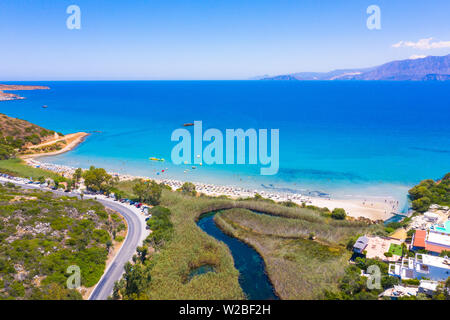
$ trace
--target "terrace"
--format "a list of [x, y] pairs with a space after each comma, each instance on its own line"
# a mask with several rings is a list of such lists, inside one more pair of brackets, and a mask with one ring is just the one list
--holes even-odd
[[[379, 258], [386, 261], [392, 262], [396, 262], [401, 258], [402, 252], [402, 246], [401, 248], [402, 241], [397, 239], [390, 238], [384, 237], [376, 237], [372, 236], [368, 238], [368, 243], [365, 248], [366, 254], [366, 258], [370, 259]], [[385, 254], [387, 252], [392, 252], [392, 257], [386, 257]]]

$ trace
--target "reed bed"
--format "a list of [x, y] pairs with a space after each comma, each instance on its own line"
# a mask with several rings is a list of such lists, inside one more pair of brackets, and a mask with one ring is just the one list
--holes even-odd
[[[314, 251], [309, 251], [308, 255], [296, 251], [298, 246], [292, 246], [292, 241], [303, 241], [300, 239], [312, 231], [324, 239], [330, 239], [336, 242], [355, 232], [362, 230], [368, 226], [359, 222], [337, 221], [322, 216], [313, 210], [302, 208], [287, 208], [281, 205], [249, 200], [241, 201], [203, 196], [194, 197], [164, 190], [160, 204], [172, 210], [171, 220], [174, 226], [174, 237], [154, 257], [150, 285], [140, 297], [148, 299], [246, 299], [238, 281], [239, 273], [235, 268], [232, 256], [227, 246], [202, 231], [196, 224], [201, 215], [212, 211], [232, 209], [235, 219], [246, 228], [269, 234], [274, 238], [284, 236], [277, 245], [284, 247], [283, 251], [276, 250], [275, 244], [267, 240], [255, 242], [255, 246], [269, 261], [269, 275], [283, 297], [292, 298], [301, 296], [296, 294], [292, 296], [287, 294], [293, 288], [278, 278], [285, 274], [296, 285], [301, 284], [309, 288], [321, 277], [314, 273], [306, 277], [306, 270], [322, 270], [314, 258]], [[195, 268], [206, 264], [214, 267], [215, 272], [210, 272], [196, 276], [188, 280], [190, 272]], [[340, 270], [334, 260], [339, 261], [347, 254], [339, 253], [338, 257], [331, 259], [329, 265]], [[321, 273], [330, 275], [327, 279], [338, 275], [337, 271], [330, 271], [330, 267]], [[243, 208], [256, 211], [266, 212], [272, 215], [260, 215], [241, 209], [235, 208]], [[293, 253], [298, 262], [287, 260], [282, 257]], [[294, 280], [296, 271], [305, 273], [299, 280]], [[280, 275], [276, 275], [275, 268], [280, 268]], [[272, 250], [279, 255], [269, 255]]]
[[[249, 224], [249, 220], [261, 219], [264, 225], [269, 220], [276, 220], [275, 229], [283, 223], [278, 219], [285, 220], [288, 224], [292, 223], [291, 219], [273, 217], [257, 214], [241, 209], [232, 209], [220, 212], [215, 218], [216, 222], [223, 231], [245, 242], [254, 248], [264, 259], [268, 275], [278, 296], [282, 299], [322, 299], [324, 290], [332, 291], [337, 290], [338, 280], [343, 274], [347, 261], [350, 257], [350, 253], [342, 246], [334, 244], [325, 244], [303, 238], [303, 234], [291, 235], [293, 237], [278, 236], [272, 233], [265, 234], [263, 229], [252, 229], [249, 225], [258, 226], [253, 222]], [[285, 229], [278, 229], [280, 233]]]

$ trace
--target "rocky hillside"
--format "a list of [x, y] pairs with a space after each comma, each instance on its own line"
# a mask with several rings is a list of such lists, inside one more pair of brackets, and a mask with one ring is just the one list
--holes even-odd
[[71, 290], [67, 288], [66, 282], [71, 273], [66, 271], [69, 266], [75, 265], [79, 267], [81, 272], [81, 286], [90, 287], [97, 283], [103, 273], [110, 248], [115, 244], [114, 240], [122, 241], [126, 226], [116, 213], [105, 209], [101, 204], [92, 200], [78, 200], [74, 198], [58, 197], [41, 191], [21, 189], [12, 185], [0, 185], [0, 299], [31, 299], [35, 300], [72, 299], [81, 299], [83, 290]]
[[9, 158], [15, 154], [15, 152], [29, 145], [36, 145], [45, 141], [63, 136], [63, 134], [54, 132], [33, 124], [27, 121], [10, 117], [0, 113], [0, 160]]

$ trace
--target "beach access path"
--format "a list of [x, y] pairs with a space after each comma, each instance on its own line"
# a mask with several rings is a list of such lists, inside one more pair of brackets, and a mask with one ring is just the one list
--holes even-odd
[[[128, 226], [127, 235], [121, 247], [116, 255], [110, 262], [102, 276], [91, 292], [88, 300], [106, 300], [112, 294], [115, 282], [121, 279], [124, 270], [124, 266], [126, 262], [130, 261], [135, 253], [138, 246], [142, 245], [144, 239], [148, 236], [149, 232], [146, 228], [146, 223], [144, 214], [138, 209], [128, 204], [124, 204], [102, 195], [84, 195], [84, 199], [94, 199], [101, 203], [106, 207], [117, 212], [123, 216]], [[35, 185], [28, 184], [2, 177], [0, 177], [0, 183], [5, 183], [10, 182], [27, 189], [38, 189], [52, 192], [57, 195], [62, 196], [67, 196], [80, 197], [80, 193], [57, 191]]]
[[84, 132], [77, 132], [79, 133], [68, 134], [63, 137], [58, 138], [46, 141], [40, 144], [31, 146], [27, 149], [31, 150], [54, 144], [60, 141], [65, 141], [66, 145], [60, 150], [55, 151], [46, 153], [41, 153], [22, 155], [21, 158], [24, 159], [28, 159], [45, 156], [52, 156], [64, 153], [72, 150], [82, 143], [89, 134]]

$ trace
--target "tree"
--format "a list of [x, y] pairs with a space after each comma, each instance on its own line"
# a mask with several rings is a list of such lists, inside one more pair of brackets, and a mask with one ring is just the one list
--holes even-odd
[[112, 180], [112, 176], [107, 173], [105, 169], [101, 168], [96, 168], [93, 166], [91, 166], [90, 169], [85, 171], [82, 175], [85, 181], [86, 187], [91, 190], [97, 192], [103, 192], [108, 191], [112, 186], [108, 183]]
[[147, 237], [146, 242], [150, 243], [155, 247], [160, 247], [164, 245], [168, 241], [172, 238], [173, 232], [173, 225], [170, 219], [171, 213], [169, 209], [161, 206], [155, 206], [150, 210], [151, 218], [147, 222], [148, 227], [152, 230], [152, 233]]
[[106, 248], [109, 254], [110, 248], [111, 248], [113, 244], [111, 240], [109, 238], [106, 242]]
[[153, 180], [149, 181], [143, 181], [141, 180], [136, 183], [133, 187], [133, 191], [141, 202], [147, 202], [152, 205], [158, 205], [160, 202], [161, 195], [162, 191], [162, 187], [154, 181]]
[[146, 260], [148, 253], [148, 247], [146, 246], [140, 246], [142, 247], [137, 247], [136, 251], [137, 251], [138, 256], [143, 264]]
[[123, 291], [124, 285], [124, 280], [122, 279], [118, 281], [115, 281], [113, 290], [112, 299], [115, 300], [119, 300], [121, 298], [121, 294], [120, 293], [122, 289]]
[[147, 185], [145, 181], [140, 180], [133, 185], [132, 189], [135, 195], [138, 197], [139, 201], [143, 201], [144, 198], [147, 190]]
[[332, 211], [331, 216], [332, 218], [338, 220], [345, 220], [346, 218], [346, 211], [342, 208], [336, 208]]
[[75, 186], [78, 186], [82, 177], [83, 172], [81, 168], [77, 168], [79, 169], [76, 169], [73, 175], [73, 180], [75, 184]]
[[112, 193], [114, 193], [114, 196], [116, 200], [119, 200], [123, 198], [125, 194], [124, 192], [116, 188], [113, 188], [109, 191]]
[[67, 289], [60, 285], [56, 283], [50, 283], [43, 291], [43, 299], [46, 300], [82, 300], [82, 298], [81, 294], [77, 291], [73, 289]]
[[440, 257], [450, 257], [450, 251], [448, 250], [444, 250], [440, 253]]
[[346, 244], [346, 249], [350, 251], [354, 251], [353, 250], [354, 245], [359, 237], [359, 235], [355, 235], [355, 236], [349, 238]]
[[67, 183], [67, 189], [65, 189], [69, 191], [72, 190], [74, 187], [74, 181], [72, 180], [68, 180]]
[[181, 192], [188, 195], [195, 196], [197, 195], [196, 189], [194, 184], [189, 182], [185, 182], [182, 186], [181, 188]]
[[423, 197], [412, 201], [412, 206], [413, 210], [420, 212], [424, 212], [427, 211], [431, 204], [431, 202], [430, 198], [426, 197]]
[[137, 298], [140, 292], [147, 288], [151, 278], [149, 270], [139, 263], [133, 265], [129, 261], [124, 266], [125, 272], [124, 276], [125, 282], [124, 291], [125, 289], [125, 295]]
[[407, 257], [408, 255], [408, 249], [407, 245], [403, 242], [401, 245], [402, 249], [402, 257]]
[[14, 156], [14, 148], [8, 145], [0, 143], [0, 160], [5, 160], [10, 158]]
[[450, 173], [447, 173], [440, 181], [436, 182], [430, 179], [421, 182], [409, 190], [409, 196], [412, 201], [412, 206], [415, 211], [419, 212], [423, 212], [427, 211], [431, 204], [450, 205]]
[[444, 289], [443, 292], [444, 290], [444, 295], [446, 299], [446, 300], [450, 300], [450, 277], [448, 277], [445, 283]]

